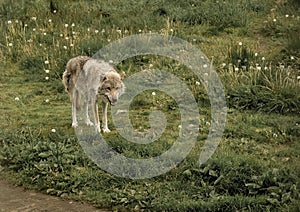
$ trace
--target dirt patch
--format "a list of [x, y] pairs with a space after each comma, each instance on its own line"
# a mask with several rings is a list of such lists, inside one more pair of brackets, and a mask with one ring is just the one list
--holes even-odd
[[65, 200], [58, 197], [51, 196], [34, 191], [25, 189], [21, 187], [17, 187], [4, 180], [0, 180], [0, 212], [37, 212], [41, 211], [45, 212], [49, 211], [54, 212], [66, 211], [87, 212], [85, 211], [92, 212], [104, 212], [109, 210], [98, 209], [88, 204], [70, 200]]

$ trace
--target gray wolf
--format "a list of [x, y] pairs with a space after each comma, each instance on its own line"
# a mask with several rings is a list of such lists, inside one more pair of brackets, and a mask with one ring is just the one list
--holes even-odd
[[[101, 132], [98, 111], [97, 98], [98, 96], [102, 103], [102, 128], [103, 132], [111, 132], [108, 128], [107, 121], [107, 114], [108, 104], [115, 105], [119, 97], [123, 94], [125, 90], [125, 86], [122, 81], [123, 77], [126, 76], [124, 72], [120, 74], [107, 62], [90, 58], [88, 59], [85, 57], [80, 56], [71, 59], [67, 64], [66, 70], [63, 76], [63, 82], [69, 94], [72, 105], [72, 126], [77, 128], [78, 124], [76, 115], [79, 108], [80, 101], [79, 100], [81, 96], [83, 99], [84, 116], [85, 122], [88, 126], [95, 126], [96, 132]], [[88, 108], [89, 104], [91, 104], [94, 118], [94, 123], [91, 122], [89, 117]], [[71, 75], [69, 80], [65, 80], [64, 76], [68, 76], [67, 72], [68, 73], [74, 73], [74, 75]], [[77, 71], [71, 71], [67, 69], [71, 67], [72, 68], [74, 67], [79, 70], [79, 74]]]

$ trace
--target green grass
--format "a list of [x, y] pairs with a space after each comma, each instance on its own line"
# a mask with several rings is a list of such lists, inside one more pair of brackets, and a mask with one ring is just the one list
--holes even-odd
[[[50, 1], [9, 1], [0, 5], [1, 20], [0, 55], [1, 66], [0, 91], [0, 175], [9, 178], [13, 178], [18, 184], [39, 190], [48, 194], [91, 202], [99, 207], [117, 210], [184, 211], [298, 211], [300, 202], [299, 195], [300, 108], [299, 69], [300, 64], [299, 45], [299, 9], [294, 6], [298, 1], [279, 2], [250, 0], [246, 1], [168, 1], [164, 0], [150, 1], [87, 1], [83, 0], [69, 1], [53, 1], [56, 11], [50, 7]], [[198, 103], [200, 128], [196, 144], [188, 156], [177, 167], [162, 175], [150, 179], [132, 180], [114, 176], [100, 169], [86, 156], [71, 127], [71, 105], [61, 82], [61, 76], [68, 59], [79, 54], [92, 55], [108, 43], [133, 34], [143, 34], [150, 32], [176, 36], [186, 40], [202, 50], [212, 62], [225, 88], [228, 112], [225, 130], [222, 140], [213, 156], [206, 164], [199, 166], [198, 158], [209, 132], [211, 111], [209, 99], [203, 86], [199, 84], [200, 80], [183, 65], [173, 60], [153, 55], [139, 56], [128, 59], [117, 65], [118, 70], [125, 71], [128, 76], [150, 67], [168, 71], [175, 75], [188, 86]], [[153, 90], [137, 95], [130, 107], [130, 116], [134, 129], [143, 132], [149, 130], [149, 113], [158, 109], [164, 112], [168, 121], [166, 129], [161, 138], [150, 145], [137, 145], [121, 137], [109, 118], [110, 134], [104, 136], [108, 143], [119, 153], [134, 158], [146, 158], [159, 155], [171, 147], [180, 132], [180, 113], [175, 101], [162, 92]]]

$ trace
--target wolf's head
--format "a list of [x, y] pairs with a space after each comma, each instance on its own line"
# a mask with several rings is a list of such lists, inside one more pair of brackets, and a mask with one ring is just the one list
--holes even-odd
[[115, 71], [108, 71], [101, 79], [101, 85], [98, 92], [100, 95], [105, 97], [104, 100], [107, 100], [111, 105], [115, 105], [119, 97], [123, 94], [125, 90], [125, 86], [122, 81], [123, 77], [124, 79], [125, 74], [124, 72], [120, 74], [119, 74]]

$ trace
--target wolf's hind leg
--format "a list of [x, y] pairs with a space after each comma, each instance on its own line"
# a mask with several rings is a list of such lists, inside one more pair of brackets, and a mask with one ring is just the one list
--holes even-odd
[[85, 118], [85, 122], [87, 126], [91, 126], [95, 125], [90, 121], [88, 110], [89, 103], [88, 98], [88, 97], [85, 97], [84, 102], [84, 110]]
[[76, 128], [77, 126], [78, 128], [77, 115], [76, 117], [77, 113], [76, 106], [77, 98], [78, 94], [77, 94], [78, 92], [75, 88], [72, 94], [73, 95], [72, 102], [72, 127]]

